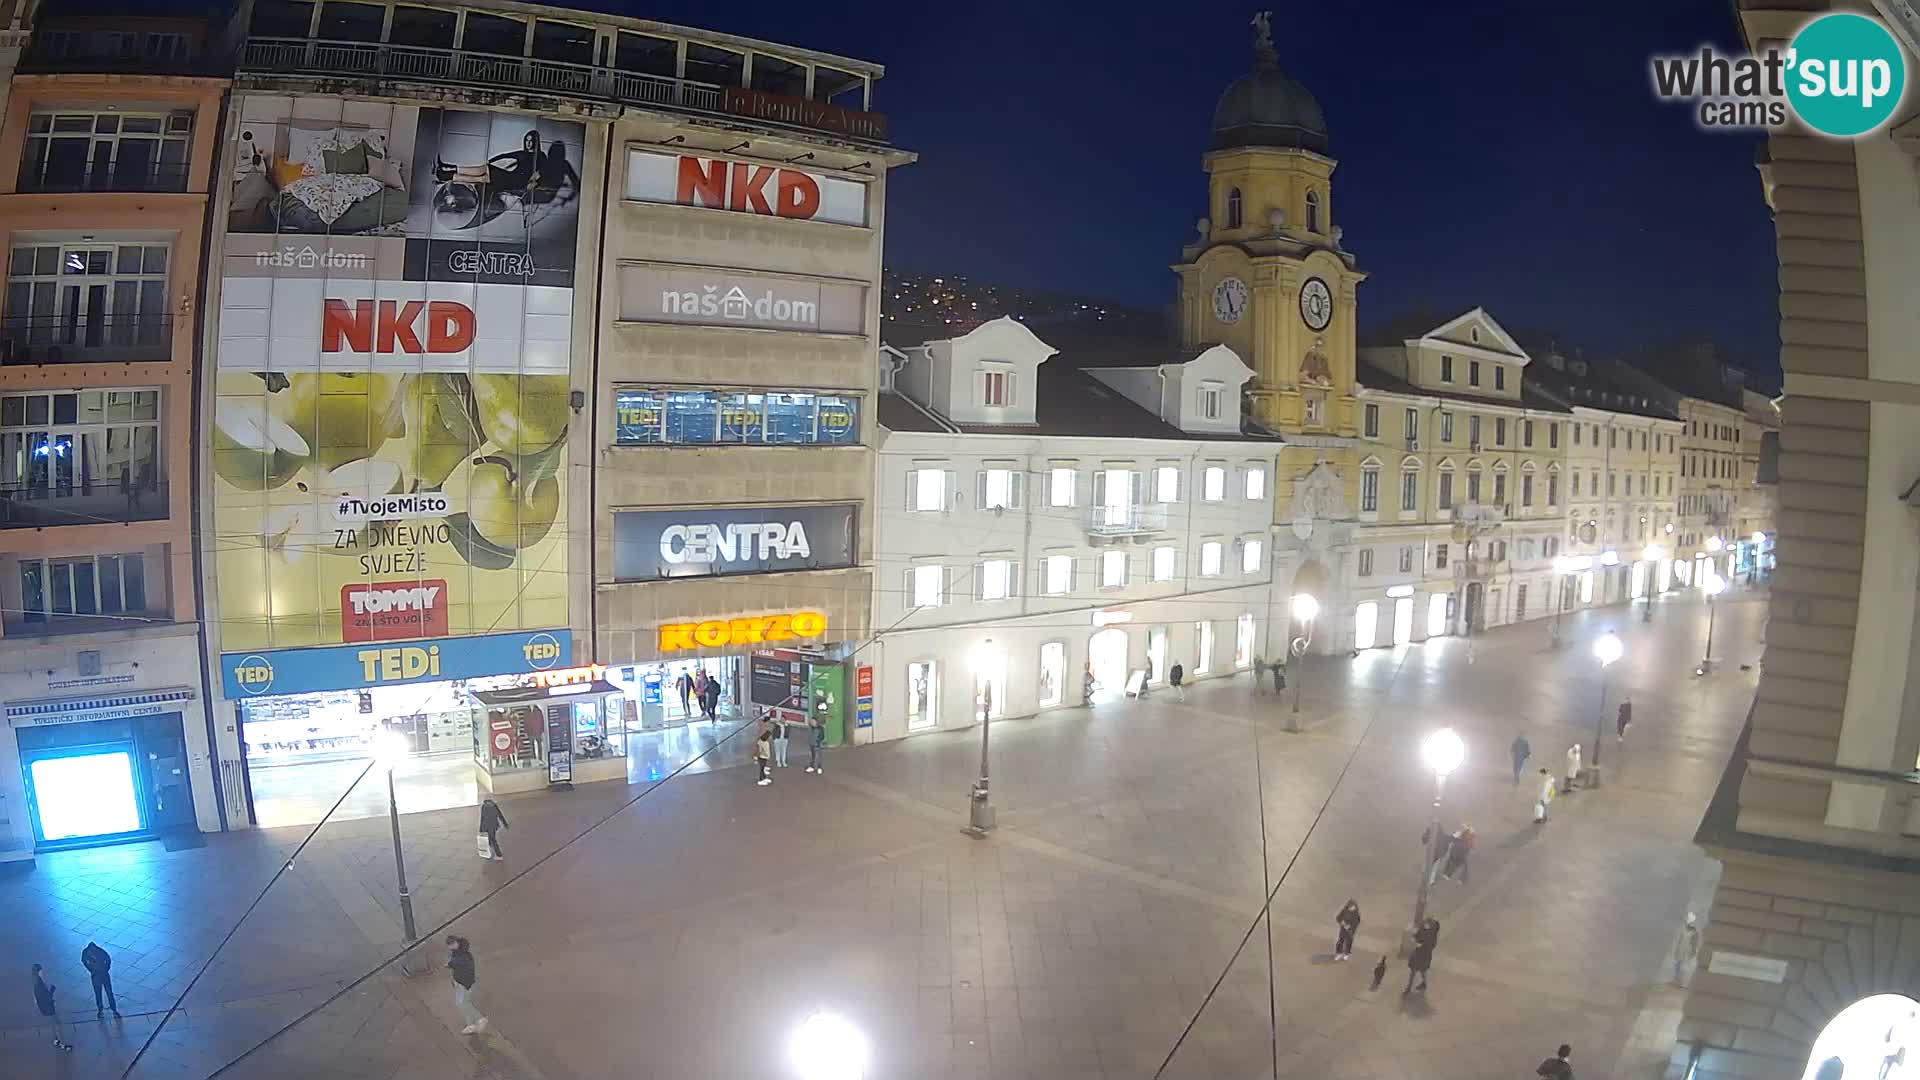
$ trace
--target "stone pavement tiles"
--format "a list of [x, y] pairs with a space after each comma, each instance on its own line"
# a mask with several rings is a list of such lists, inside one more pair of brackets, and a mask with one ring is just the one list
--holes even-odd
[[[1285, 732], [1286, 704], [1250, 693], [1244, 680], [1201, 684], [1184, 705], [1165, 696], [998, 725], [993, 746], [1002, 829], [983, 842], [959, 834], [978, 743], [967, 730], [833, 753], [824, 779], [785, 769], [763, 790], [737, 769], [684, 776], [654, 788], [599, 785], [512, 800], [507, 865], [472, 857], [472, 810], [406, 815], [409, 874], [423, 933], [500, 889], [452, 927], [475, 941], [490, 1035], [462, 1038], [443, 969], [413, 980], [382, 970], [222, 1074], [239, 1077], [786, 1077], [786, 1034], [811, 1010], [830, 1007], [852, 1017], [874, 1041], [874, 1076], [1151, 1077], [1218, 980], [1219, 986], [1170, 1063], [1166, 1076], [1270, 1076], [1269, 986], [1278, 1016], [1280, 1076], [1523, 1076], [1559, 1040], [1573, 1041], [1583, 1075], [1613, 1075], [1689, 898], [1711, 867], [1688, 841], [1753, 689], [1732, 662], [1709, 681], [1672, 662], [1697, 647], [1705, 612], [1669, 601], [1650, 628], [1603, 611], [1567, 619], [1567, 647], [1549, 652], [1537, 626], [1324, 662], [1311, 673], [1302, 735]], [[13, 958], [51, 963], [70, 1017], [88, 994], [77, 951], [92, 936], [114, 951], [125, 1022], [79, 1025], [76, 1055], [58, 1059], [34, 1030], [25, 991], [0, 999], [0, 1076], [116, 1076], [157, 1017], [299, 839], [276, 830], [209, 838], [207, 848], [169, 853], [150, 845], [46, 856], [34, 872], [0, 878], [0, 943]], [[330, 825], [243, 926], [132, 1075], [203, 1077], [370, 971], [400, 945], [385, 821]], [[1443, 721], [1461, 728], [1473, 755], [1447, 788], [1445, 820], [1472, 820], [1481, 835], [1470, 884], [1439, 883], [1432, 908], [1446, 926], [1429, 996], [1402, 1001], [1397, 961], [1382, 994], [1365, 990], [1372, 957], [1393, 947], [1410, 906], [1432, 784], [1417, 763], [1418, 737]], [[1611, 624], [1628, 640], [1611, 692], [1632, 691], [1638, 720], [1627, 747], [1608, 746], [1608, 787], [1564, 799], [1545, 828], [1530, 825], [1530, 795], [1510, 783], [1504, 747], [1522, 724], [1542, 758], [1590, 737], [1599, 689], [1584, 640]], [[1333, 912], [1349, 894], [1364, 907], [1359, 956], [1345, 965], [1328, 962]], [[1732, 661], [1757, 641], [1757, 605], [1723, 604], [1717, 634]], [[1229, 966], [1272, 878], [1293, 862], [1274, 900], [1271, 954], [1263, 926]], [[646, 797], [510, 885], [507, 881], [643, 791]]]

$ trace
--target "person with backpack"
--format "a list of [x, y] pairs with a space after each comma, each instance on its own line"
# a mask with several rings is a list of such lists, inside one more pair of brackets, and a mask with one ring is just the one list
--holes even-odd
[[717, 711], [721, 696], [721, 690], [719, 680], [709, 677], [706, 681], [702, 694], [702, 708], [707, 720], [717, 722]]
[[455, 935], [448, 935], [445, 940], [450, 949], [447, 964], [452, 978], [454, 1004], [457, 1011], [467, 1023], [460, 1033], [467, 1036], [487, 1031], [489, 1021], [471, 1002], [471, 994], [477, 982], [477, 967], [468, 939]]
[[1184, 667], [1176, 661], [1169, 670], [1169, 681], [1182, 702], [1186, 701], [1186, 692], [1183, 684], [1184, 676]]
[[56, 987], [45, 980], [43, 966], [36, 963], [32, 965], [33, 991], [37, 1012], [46, 1018], [52, 1029], [52, 1044], [56, 1049], [71, 1053], [75, 1047], [62, 1038], [63, 1030], [57, 1011], [55, 1000]]
[[1350, 959], [1357, 930], [1361, 923], [1361, 914], [1356, 900], [1350, 898], [1336, 915], [1336, 922], [1338, 929], [1334, 954], [1335, 961], [1345, 961]]
[[808, 745], [809, 763], [805, 770], [806, 773], [819, 775], [824, 773], [824, 751], [826, 744], [826, 729], [823, 721], [819, 716], [815, 715], [808, 718]]
[[96, 1017], [103, 1015], [103, 991], [105, 1007], [109, 1007], [116, 1017], [120, 1016], [110, 973], [112, 960], [110, 954], [95, 942], [90, 941], [81, 954], [82, 965], [89, 973], [91, 985], [96, 1001]]
[[498, 840], [498, 832], [502, 829], [510, 826], [501, 809], [492, 798], [483, 801], [479, 810], [479, 830], [486, 838], [490, 847], [492, 860], [504, 861], [504, 855]]
[[1571, 1053], [1570, 1044], [1562, 1044], [1557, 1049], [1556, 1056], [1544, 1060], [1536, 1069], [1536, 1075], [1551, 1080], [1573, 1080], [1574, 1074], [1568, 1059]]

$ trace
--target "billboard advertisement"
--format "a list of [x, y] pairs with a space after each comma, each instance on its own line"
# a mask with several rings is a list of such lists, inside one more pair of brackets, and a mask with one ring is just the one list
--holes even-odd
[[240, 100], [224, 240], [213, 415], [207, 433], [223, 653], [486, 634], [568, 625], [566, 486], [573, 293], [584, 129], [578, 124], [529, 116], [324, 98], [249, 95]]
[[625, 195], [629, 200], [708, 208], [764, 216], [856, 226], [868, 226], [869, 183], [847, 177], [776, 165], [633, 148], [628, 150]]
[[646, 581], [670, 578], [842, 568], [854, 565], [854, 507], [848, 504], [792, 506], [701, 508], [613, 512], [613, 568], [616, 581]]
[[706, 326], [796, 330], [819, 333], [858, 335], [864, 331], [867, 286], [861, 283], [679, 266], [631, 264], [620, 267], [620, 320]]

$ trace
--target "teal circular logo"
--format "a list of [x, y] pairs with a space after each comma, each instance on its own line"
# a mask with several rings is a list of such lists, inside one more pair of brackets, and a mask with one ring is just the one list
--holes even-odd
[[1790, 45], [1786, 90], [1788, 99], [1799, 119], [1818, 132], [1835, 137], [1853, 137], [1875, 130], [1889, 119], [1904, 95], [1906, 70], [1903, 52], [1888, 28], [1873, 18], [1840, 12], [1815, 19], [1802, 28]]

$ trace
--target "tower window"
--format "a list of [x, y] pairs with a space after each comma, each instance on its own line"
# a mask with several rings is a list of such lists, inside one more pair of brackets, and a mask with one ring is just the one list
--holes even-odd
[[1316, 191], [1309, 191], [1306, 195], [1306, 227], [1309, 232], [1317, 233], [1321, 232], [1320, 209], [1320, 200]]
[[1236, 229], [1241, 227], [1243, 218], [1243, 202], [1240, 190], [1236, 187], [1230, 189], [1227, 196], [1225, 220], [1227, 229]]

